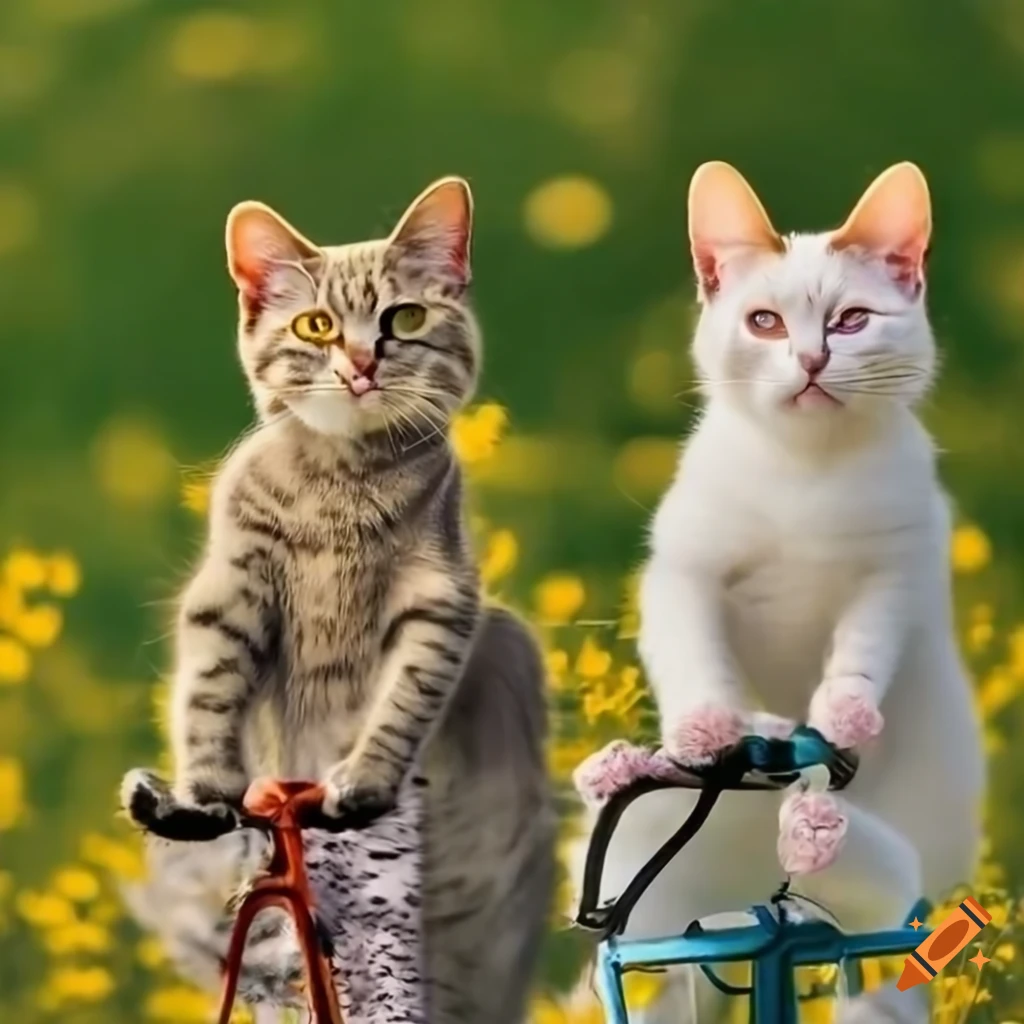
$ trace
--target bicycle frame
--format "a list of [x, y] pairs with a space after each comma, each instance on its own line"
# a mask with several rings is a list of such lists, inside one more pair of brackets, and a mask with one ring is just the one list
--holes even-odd
[[596, 977], [609, 1024], [630, 1024], [623, 988], [623, 975], [630, 970], [660, 968], [682, 964], [702, 964], [752, 961], [752, 985], [746, 992], [750, 997], [750, 1024], [797, 1024], [797, 1001], [794, 972], [797, 967], [846, 962], [850, 959], [909, 953], [922, 941], [923, 936], [908, 926], [910, 921], [929, 912], [926, 901], [916, 905], [903, 928], [847, 936], [825, 921], [792, 922], [774, 916], [767, 906], [759, 905], [751, 909], [758, 922], [749, 926], [649, 940], [627, 940], [612, 935], [598, 946]]
[[238, 909], [224, 970], [224, 985], [219, 1024], [230, 1024], [248, 931], [259, 911], [273, 906], [282, 907], [291, 914], [306, 965], [309, 1007], [315, 1024], [344, 1024], [336, 994], [330, 962], [312, 914], [314, 903], [306, 874], [300, 820], [304, 809], [319, 808], [323, 799], [322, 787], [308, 782], [255, 781], [245, 795], [246, 826], [262, 828], [269, 833], [274, 848], [268, 870], [256, 880], [244, 895]]

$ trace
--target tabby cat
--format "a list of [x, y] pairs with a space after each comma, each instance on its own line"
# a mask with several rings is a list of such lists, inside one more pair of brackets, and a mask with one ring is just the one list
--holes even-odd
[[[423, 929], [430, 1021], [520, 1021], [553, 887], [555, 824], [543, 754], [546, 727], [542, 662], [527, 629], [510, 613], [481, 603], [477, 570], [464, 527], [460, 471], [447, 438], [452, 417], [473, 393], [480, 364], [479, 330], [468, 301], [472, 198], [466, 181], [447, 177], [417, 197], [388, 239], [336, 247], [315, 246], [262, 203], [246, 202], [232, 210], [227, 225], [228, 263], [240, 294], [239, 352], [262, 422], [229, 456], [212, 489], [208, 542], [202, 560], [181, 601], [171, 715], [175, 800], [230, 822], [250, 781], [259, 774], [324, 781], [324, 824], [336, 827], [365, 824], [394, 809], [404, 780], [415, 770], [424, 775]], [[160, 929], [194, 976], [215, 980], [230, 924], [221, 896], [258, 863], [252, 832], [236, 832], [212, 843], [174, 847], [151, 840], [154, 881], [134, 899], [140, 915]], [[256, 932], [247, 955], [242, 994], [253, 1003], [289, 1000], [302, 969], [288, 930], [279, 918]], [[152, 784], [151, 777], [133, 772], [126, 781], [127, 806]]]

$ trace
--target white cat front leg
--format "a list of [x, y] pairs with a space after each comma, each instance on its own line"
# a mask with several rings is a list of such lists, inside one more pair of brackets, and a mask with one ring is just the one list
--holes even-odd
[[723, 588], [720, 580], [712, 571], [684, 568], [663, 560], [656, 554], [645, 570], [640, 585], [641, 624], [639, 650], [658, 703], [665, 746], [674, 757], [689, 765], [708, 764], [719, 751], [733, 744], [744, 734], [746, 725], [741, 691], [736, 681], [737, 671], [725, 638]]
[[825, 668], [824, 679], [811, 698], [808, 722], [836, 746], [846, 749], [860, 746], [881, 734], [884, 723], [879, 707], [896, 671], [903, 650], [912, 604], [905, 571], [892, 570], [868, 575], [850, 604], [840, 617], [833, 635], [832, 651]]

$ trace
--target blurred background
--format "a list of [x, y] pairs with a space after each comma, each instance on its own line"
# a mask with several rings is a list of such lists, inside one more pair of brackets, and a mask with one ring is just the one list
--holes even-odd
[[[234, 353], [235, 297], [223, 263], [223, 220], [234, 202], [253, 197], [271, 204], [317, 242], [337, 243], [384, 235], [423, 186], [446, 172], [468, 176], [476, 193], [475, 290], [486, 336], [487, 365], [478, 405], [460, 421], [456, 439], [472, 473], [474, 510], [488, 585], [529, 612], [548, 644], [556, 728], [551, 763], [560, 776], [605, 738], [644, 726], [643, 684], [631, 651], [630, 576], [642, 554], [643, 532], [697, 408], [685, 352], [695, 298], [684, 234], [687, 179], [703, 159], [726, 158], [748, 175], [781, 230], [838, 225], [875, 174], [902, 158], [919, 161], [932, 183], [936, 228], [929, 302], [945, 359], [941, 386], [925, 408], [959, 517], [954, 547], [960, 627], [986, 721], [993, 768], [988, 862], [979, 885], [998, 911], [983, 975], [970, 966], [939, 993], [938, 1021], [1003, 1020], [1022, 1014], [1013, 937], [1024, 870], [1024, 753], [1016, 743], [1024, 678], [1024, 462], [1019, 405], [1024, 379], [1024, 6], [1015, 0], [850, 0], [840, 5], [811, 0], [404, 0], [376, 5], [345, 0], [4, 0], [0, 7], [0, 974], [0, 1021], [73, 1023], [207, 1020], [209, 1004], [182, 985], [122, 912], [118, 888], [138, 871], [136, 844], [115, 815], [117, 781], [129, 766], [156, 763], [170, 602], [201, 542], [206, 476], [252, 415]], [[578, 957], [555, 936], [535, 1009], [538, 1021], [598, 1020], [592, 1008], [558, 999]]]

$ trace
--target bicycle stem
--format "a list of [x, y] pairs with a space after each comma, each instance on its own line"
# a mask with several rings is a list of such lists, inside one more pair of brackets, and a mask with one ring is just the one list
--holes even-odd
[[344, 1024], [335, 990], [330, 962], [323, 950], [312, 912], [314, 901], [305, 868], [304, 849], [300, 823], [304, 809], [322, 803], [322, 788], [313, 784], [257, 780], [246, 793], [245, 804], [249, 824], [267, 830], [272, 840], [272, 856], [267, 872], [255, 881], [239, 906], [224, 969], [224, 984], [219, 1024], [229, 1024], [237, 991], [248, 930], [261, 910], [276, 906], [288, 910], [296, 926], [297, 936], [307, 971], [309, 1005], [315, 1024]]

